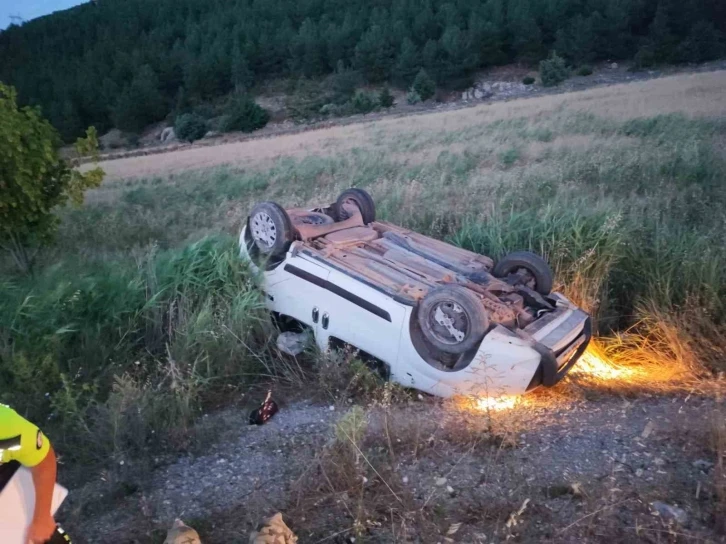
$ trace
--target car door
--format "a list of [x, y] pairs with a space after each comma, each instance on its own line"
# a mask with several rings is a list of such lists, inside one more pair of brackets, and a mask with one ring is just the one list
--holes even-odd
[[321, 310], [320, 325], [323, 330], [322, 335], [336, 338], [370, 354], [388, 364], [391, 369], [396, 365], [405, 309], [387, 295], [337, 270], [331, 270], [328, 279], [328, 288], [334, 296], [332, 301], [328, 296], [325, 302], [320, 305]]
[[272, 273], [266, 274], [266, 294], [268, 298], [267, 304], [270, 309], [279, 313], [293, 318], [308, 326], [314, 331], [316, 340], [322, 349], [327, 348], [327, 333], [321, 327], [322, 306], [326, 304], [330, 307], [333, 303], [327, 300], [333, 296], [326, 288], [329, 273], [328, 269], [303, 258], [294, 257], [287, 260]]

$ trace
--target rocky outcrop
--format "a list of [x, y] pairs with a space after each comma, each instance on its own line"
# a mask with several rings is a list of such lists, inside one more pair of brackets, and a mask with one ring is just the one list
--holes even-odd
[[481, 81], [476, 83], [473, 87], [463, 92], [461, 98], [465, 101], [484, 100], [495, 97], [500, 98], [506, 98], [510, 96], [519, 96], [524, 92], [533, 91], [532, 86], [527, 86], [520, 82], [502, 81], [486, 82], [488, 81]]
[[167, 127], [162, 130], [160, 137], [160, 141], [163, 143], [168, 143], [173, 142], [177, 140], [175, 132], [173, 127]]

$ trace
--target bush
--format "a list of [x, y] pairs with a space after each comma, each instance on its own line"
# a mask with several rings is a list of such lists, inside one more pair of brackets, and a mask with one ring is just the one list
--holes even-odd
[[0, 188], [0, 251], [8, 251], [18, 267], [25, 273], [30, 272], [38, 248], [51, 242], [57, 230], [59, 221], [56, 210], [61, 208], [69, 201], [78, 206], [82, 205], [84, 190], [99, 186], [104, 176], [104, 171], [97, 167], [82, 174], [76, 167], [80, 165], [80, 156], [90, 156], [94, 161], [98, 159], [98, 142], [95, 128], [90, 127], [85, 138], [79, 138], [75, 145], [75, 158], [64, 159], [59, 152], [60, 143], [58, 134], [48, 121], [43, 118], [37, 108], [26, 107], [18, 108], [16, 89], [0, 84]]
[[527, 76], [523, 78], [522, 83], [525, 85], [531, 85], [535, 83], [535, 78], [531, 76]]
[[191, 113], [187, 113], [177, 117], [174, 127], [175, 133], [178, 139], [190, 142], [190, 143], [203, 137], [207, 130], [207, 126], [206, 122], [201, 116]]
[[[260, 359], [245, 346], [258, 351], [267, 335], [258, 334], [265, 315], [251, 276], [238, 260], [238, 248], [234, 238], [207, 238], [178, 251], [137, 253], [138, 260], [76, 264], [70, 260], [44, 270], [32, 279], [0, 281], [0, 338], [12, 340], [12, 350], [0, 344], [0, 398], [37, 421], [46, 421], [50, 412], [55, 416], [47, 425], [72, 461], [105, 461], [118, 455], [139, 454], [146, 448], [163, 446], [171, 435], [179, 440], [217, 383], [228, 383], [258, 372]], [[64, 442], [64, 436], [75, 441], [73, 445]]]
[[588, 76], [592, 75], [593, 71], [592, 67], [588, 65], [582, 65], [577, 71], [577, 75], [582, 76]]
[[549, 58], [540, 62], [540, 76], [543, 86], [548, 87], [555, 86], [566, 80], [569, 76], [569, 71], [566, 66], [565, 61], [562, 57], [559, 57], [554, 51], [550, 54]]
[[225, 113], [226, 116], [220, 127], [223, 132], [237, 131], [248, 132], [252, 132], [265, 126], [269, 120], [269, 113], [257, 104], [250, 97], [242, 95], [232, 98], [229, 103]]
[[384, 87], [380, 92], [378, 98], [378, 102], [380, 107], [385, 108], [390, 108], [395, 104], [395, 100], [388, 87]]
[[416, 76], [412, 85], [412, 90], [416, 92], [420, 98], [421, 101], [425, 101], [433, 97], [436, 91], [436, 85], [424, 69], [421, 69]]
[[413, 105], [420, 103], [422, 101], [421, 97], [417, 92], [412, 89], [407, 94], [407, 98], [406, 96], [407, 102], [408, 104]]
[[634, 57], [634, 62], [631, 69], [636, 70], [650, 68], [656, 64], [656, 53], [654, 48], [649, 44], [641, 47]]
[[368, 113], [374, 110], [377, 106], [377, 102], [374, 96], [362, 90], [358, 90], [351, 101], [352, 109], [357, 113]]
[[347, 103], [340, 105], [332, 103], [329, 103], [322, 106], [319, 111], [320, 114], [325, 116], [338, 117], [349, 115], [353, 113], [351, 102], [347, 102]]
[[337, 105], [342, 105], [351, 100], [355, 93], [357, 88], [361, 86], [364, 82], [360, 73], [356, 71], [345, 68], [340, 62], [335, 73], [327, 77], [325, 81], [325, 87], [329, 96], [329, 101]]

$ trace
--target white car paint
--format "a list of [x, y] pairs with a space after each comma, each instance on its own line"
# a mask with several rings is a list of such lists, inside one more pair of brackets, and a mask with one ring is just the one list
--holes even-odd
[[[420, 356], [411, 337], [409, 325], [414, 308], [395, 300], [390, 296], [326, 264], [298, 251], [303, 242], [293, 242], [283, 262], [271, 270], [260, 270], [248, 254], [244, 228], [239, 240], [242, 259], [261, 276], [267, 307], [272, 311], [294, 318], [312, 329], [318, 346], [323, 350], [329, 349], [331, 338], [336, 338], [381, 360], [390, 367], [390, 379], [400, 384], [442, 397], [459, 395], [494, 396], [524, 394], [538, 369], [542, 357], [532, 344], [545, 338], [577, 310], [566, 298], [558, 294], [561, 315], [528, 338], [521, 337], [498, 325], [485, 336], [472, 360], [465, 368], [454, 370], [434, 366]], [[390, 314], [390, 322], [322, 287], [309, 282], [285, 270], [288, 264], [326, 281], [375, 305]], [[582, 329], [572, 329], [559, 344], [564, 345], [582, 333]], [[324, 329], [323, 320], [327, 318], [328, 326]], [[316, 323], [313, 316], [316, 311], [318, 318]]]

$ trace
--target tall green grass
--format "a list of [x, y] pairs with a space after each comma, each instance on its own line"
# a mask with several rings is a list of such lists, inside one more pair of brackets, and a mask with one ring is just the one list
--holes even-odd
[[84, 444], [67, 450], [90, 460], [143, 451], [165, 439], [184, 440], [187, 428], [205, 405], [218, 401], [220, 390], [279, 371], [264, 353], [269, 333], [253, 279], [239, 261], [234, 237], [253, 203], [268, 198], [292, 207], [332, 202], [341, 189], [358, 185], [372, 191], [381, 218], [495, 257], [522, 248], [543, 254], [556, 270], [558, 288], [594, 314], [600, 333], [618, 333], [640, 323], [642, 336], [653, 335], [665, 318], [669, 330], [689, 337], [687, 342], [713, 369], [725, 369], [726, 339], [726, 164], [724, 119], [694, 119], [673, 115], [621, 122], [586, 114], [558, 111], [549, 116], [485, 123], [459, 131], [419, 132], [391, 137], [379, 129], [357, 148], [334, 156], [279, 158], [270, 168], [242, 170], [224, 168], [154, 179], [117, 182], [94, 193], [82, 210], [64, 211], [57, 245], [45, 252], [37, 276], [25, 279], [6, 274], [0, 282], [0, 398], [41, 422], [48, 418], [55, 437]]
[[165, 431], [180, 432], [198, 415], [207, 394], [230, 384], [245, 384], [263, 371], [253, 349], [265, 341], [259, 329], [266, 323], [254, 279], [238, 258], [238, 249], [232, 237], [205, 238], [180, 250], [158, 251], [155, 246], [124, 261], [73, 261], [69, 259], [41, 271], [37, 277], [2, 281], [0, 285], [0, 398], [38, 422], [51, 418], [49, 425], [59, 435], [75, 442], [68, 455], [90, 456], [101, 459], [111, 453], [137, 452], [168, 437]]

